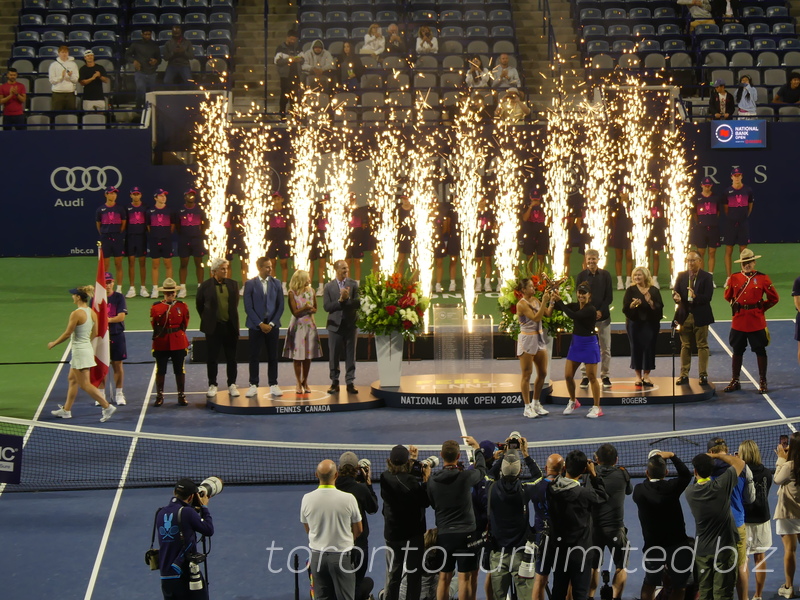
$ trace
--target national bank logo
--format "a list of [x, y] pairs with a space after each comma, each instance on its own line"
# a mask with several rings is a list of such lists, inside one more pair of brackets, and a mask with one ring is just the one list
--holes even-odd
[[716, 128], [715, 132], [715, 136], [718, 141], [722, 143], [726, 143], [730, 142], [734, 139], [734, 135], [733, 128], [729, 125], [725, 124], [721, 124]]
[[19, 436], [4, 435], [0, 435], [0, 483], [18, 484], [20, 481], [23, 438]]
[[100, 167], [96, 166], [89, 167], [59, 167], [53, 170], [50, 177], [51, 186], [58, 192], [97, 192], [109, 187], [121, 187], [123, 179], [120, 171], [117, 167], [111, 166]]

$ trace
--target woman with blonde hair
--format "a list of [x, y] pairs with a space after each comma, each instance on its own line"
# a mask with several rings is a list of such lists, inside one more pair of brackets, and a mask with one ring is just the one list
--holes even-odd
[[[746, 532], [746, 555], [753, 555], [755, 566], [754, 572], [756, 585], [755, 594], [752, 600], [761, 600], [766, 578], [766, 554], [772, 546], [772, 534], [769, 508], [768, 493], [772, 483], [772, 473], [763, 465], [759, 448], [754, 440], [744, 440], [738, 448], [738, 455], [744, 461], [751, 471], [755, 490], [755, 498], [751, 504], [744, 504], [744, 508]], [[739, 576], [745, 587], [748, 582], [747, 567], [747, 560], [741, 567]], [[742, 597], [749, 597], [745, 588]]]
[[361, 54], [372, 54], [377, 57], [385, 51], [386, 40], [378, 23], [372, 23], [364, 37], [364, 43], [359, 52]]
[[417, 54], [432, 53], [438, 53], [438, 40], [434, 36], [430, 26], [424, 25], [419, 28], [418, 35], [416, 42], [416, 50]]
[[631, 354], [631, 367], [636, 373], [635, 386], [648, 388], [654, 385], [649, 376], [650, 372], [655, 368], [655, 354], [657, 338], [661, 320], [663, 316], [663, 302], [658, 288], [653, 285], [653, 281], [649, 271], [646, 267], [636, 267], [632, 273], [633, 284], [627, 288], [622, 305], [622, 310], [626, 317], [626, 328], [630, 342]]
[[91, 343], [92, 339], [97, 337], [97, 315], [89, 306], [89, 300], [94, 290], [93, 286], [85, 286], [69, 290], [73, 302], [77, 307], [70, 315], [66, 330], [55, 340], [47, 343], [49, 350], [70, 338], [72, 353], [69, 372], [67, 397], [64, 405], [58, 405], [58, 409], [50, 412], [53, 416], [66, 419], [72, 418], [71, 409], [77, 395], [78, 388], [82, 389], [103, 408], [100, 422], [107, 422], [116, 410], [116, 406], [111, 405], [94, 385], [90, 381], [89, 372], [90, 368], [95, 366], [94, 350]]
[[311, 287], [311, 281], [309, 273], [303, 270], [298, 270], [293, 275], [289, 284], [289, 306], [292, 316], [287, 330], [283, 352], [283, 357], [292, 358], [296, 380], [296, 395], [309, 394], [311, 390], [307, 382], [311, 359], [322, 357], [322, 352], [317, 328], [313, 315], [317, 312], [316, 297]]
[[778, 589], [778, 595], [785, 598], [795, 598], [793, 580], [796, 567], [796, 552], [798, 539], [800, 535], [800, 481], [800, 432], [795, 432], [790, 435], [788, 448], [781, 444], [775, 449], [778, 456], [776, 464], [776, 472], [774, 478], [774, 483], [779, 486], [778, 493], [778, 501], [773, 517], [776, 522], [776, 533], [781, 536], [784, 549], [784, 563], [785, 583]]

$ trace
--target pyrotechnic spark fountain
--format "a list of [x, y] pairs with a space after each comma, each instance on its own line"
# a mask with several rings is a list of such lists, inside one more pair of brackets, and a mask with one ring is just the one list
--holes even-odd
[[374, 209], [375, 220], [373, 229], [378, 246], [377, 248], [380, 271], [388, 275], [394, 272], [398, 256], [397, 236], [399, 227], [396, 200], [397, 187], [404, 162], [404, 143], [399, 131], [393, 126], [388, 126], [377, 133], [377, 147], [372, 159], [371, 171], [372, 185], [370, 196]]
[[354, 165], [348, 156], [347, 140], [351, 132], [344, 125], [336, 131], [336, 143], [339, 147], [330, 154], [329, 160], [325, 173], [326, 188], [331, 200], [325, 204], [327, 221], [328, 220], [326, 237], [331, 259], [328, 264], [328, 268], [331, 278], [335, 277], [335, 270], [333, 266], [337, 260], [342, 260], [346, 258], [349, 232], [349, 222], [352, 209], [350, 191], [354, 174]]
[[[316, 111], [311, 102], [301, 101], [293, 105], [288, 127], [293, 157], [293, 169], [287, 184], [294, 222], [293, 253], [295, 268], [310, 271], [310, 254], [313, 231], [314, 204], [319, 195], [317, 171], [320, 163], [321, 149], [321, 131], [313, 116]], [[306, 96], [313, 93], [307, 91]]]
[[226, 191], [231, 172], [229, 156], [230, 147], [228, 135], [228, 97], [224, 94], [208, 94], [200, 107], [201, 118], [196, 124], [194, 130], [194, 150], [197, 165], [196, 186], [202, 196], [208, 221], [207, 236], [207, 246], [209, 258], [224, 257], [226, 253], [227, 232], [225, 228], [227, 213], [227, 198]]
[[464, 102], [456, 112], [454, 126], [455, 141], [451, 160], [453, 167], [453, 203], [459, 218], [461, 242], [461, 258], [465, 312], [465, 318], [468, 324], [474, 319], [475, 285], [477, 274], [477, 265], [475, 257], [479, 235], [478, 216], [478, 207], [484, 191], [482, 181], [488, 151], [482, 140], [478, 126], [479, 116], [472, 103]]
[[518, 256], [518, 247], [517, 232], [519, 225], [518, 204], [523, 195], [523, 188], [520, 175], [521, 163], [517, 150], [520, 146], [518, 128], [506, 125], [504, 121], [499, 121], [496, 132], [499, 149], [495, 171], [496, 183], [495, 211], [497, 227], [497, 235], [495, 255], [495, 263], [501, 282], [514, 279]]
[[266, 160], [269, 135], [269, 131], [260, 124], [259, 126], [238, 130], [242, 138], [241, 151], [238, 160], [242, 167], [241, 171], [244, 175], [239, 175], [243, 192], [241, 225], [243, 230], [245, 247], [242, 251], [242, 255], [248, 266], [248, 277], [254, 277], [257, 273], [256, 259], [267, 255], [267, 236], [268, 228], [267, 215], [269, 207], [270, 187], [270, 179], [269, 166]]
[[666, 205], [666, 214], [669, 224], [667, 236], [668, 244], [668, 249], [672, 258], [672, 266], [673, 270], [670, 281], [674, 282], [678, 272], [684, 269], [689, 246], [689, 234], [692, 210], [691, 201], [692, 195], [690, 166], [688, 162], [683, 133], [679, 127], [667, 127], [662, 136], [665, 165], [664, 175], [666, 184], [665, 189], [667, 198]]

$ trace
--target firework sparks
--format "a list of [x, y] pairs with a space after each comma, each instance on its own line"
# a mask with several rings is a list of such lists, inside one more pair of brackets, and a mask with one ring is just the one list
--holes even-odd
[[203, 194], [205, 202], [204, 206], [208, 220], [207, 237], [208, 257], [224, 257], [226, 253], [227, 232], [225, 226], [228, 211], [226, 190], [231, 174], [229, 155], [230, 147], [227, 128], [228, 99], [226, 94], [208, 94], [200, 107], [201, 118], [196, 124], [194, 130], [194, 150], [197, 165], [196, 180], [196, 187]]
[[256, 259], [267, 255], [267, 241], [268, 225], [267, 214], [269, 206], [268, 201], [270, 193], [270, 169], [265, 157], [268, 147], [268, 132], [262, 125], [252, 128], [238, 130], [242, 140], [239, 161], [243, 175], [239, 175], [244, 196], [242, 203], [241, 218], [244, 246], [242, 256], [248, 266], [249, 271], [248, 276], [253, 277], [257, 274]]
[[348, 156], [346, 140], [349, 136], [350, 131], [344, 126], [337, 130], [336, 136], [339, 149], [332, 152], [325, 172], [325, 185], [331, 201], [325, 203], [326, 217], [328, 221], [326, 236], [331, 258], [328, 267], [331, 278], [335, 277], [335, 270], [333, 266], [337, 260], [345, 259], [349, 235], [349, 222], [352, 209], [350, 189], [353, 181], [354, 171], [354, 165]]
[[497, 229], [495, 260], [501, 282], [514, 279], [518, 256], [517, 232], [519, 224], [517, 205], [523, 193], [520, 175], [521, 163], [517, 150], [520, 146], [518, 129], [501, 121], [496, 130], [499, 148], [499, 154], [496, 164], [496, 188], [495, 209]]
[[672, 258], [672, 264], [673, 270], [670, 281], [674, 282], [678, 272], [685, 266], [689, 245], [689, 234], [692, 212], [691, 199], [692, 195], [690, 167], [687, 158], [682, 129], [669, 127], [663, 132], [663, 150], [665, 157], [666, 201], [666, 214], [669, 224], [667, 236], [669, 252]]
[[371, 172], [372, 182], [371, 197], [375, 218], [373, 230], [375, 234], [380, 271], [386, 274], [393, 274], [398, 256], [397, 238], [399, 226], [396, 205], [396, 195], [399, 178], [404, 160], [404, 143], [398, 130], [393, 126], [388, 126], [377, 134], [377, 149], [372, 159]]

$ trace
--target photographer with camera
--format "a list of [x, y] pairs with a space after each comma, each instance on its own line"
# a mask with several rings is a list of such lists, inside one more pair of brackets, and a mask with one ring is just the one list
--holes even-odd
[[420, 598], [423, 572], [424, 536], [426, 529], [425, 508], [430, 505], [427, 493], [427, 484], [432, 467], [438, 465], [438, 457], [431, 457], [423, 461], [418, 461], [418, 447], [397, 445], [390, 452], [386, 470], [380, 476], [381, 496], [383, 500], [384, 532], [385, 543], [388, 549], [386, 583], [383, 600], [398, 600], [402, 578], [406, 578], [406, 598]]
[[215, 532], [208, 504], [210, 495], [206, 487], [201, 488], [190, 479], [182, 478], [176, 484], [173, 497], [168, 505], [160, 509], [157, 513], [154, 525], [156, 529], [159, 545], [159, 553], [158, 564], [161, 575], [161, 589], [165, 600], [181, 600], [191, 598], [197, 600], [209, 598], [208, 589], [199, 566], [205, 559], [205, 555], [197, 552], [197, 533], [209, 538]]
[[356, 499], [361, 517], [362, 527], [362, 532], [355, 540], [355, 547], [353, 551], [354, 565], [356, 569], [356, 595], [357, 599], [369, 594], [360, 594], [359, 589], [364, 581], [369, 561], [368, 539], [369, 529], [367, 514], [375, 514], [378, 509], [377, 497], [373, 489], [370, 470], [371, 464], [368, 459], [359, 460], [355, 453], [348, 451], [339, 456], [339, 475], [335, 483], [336, 489], [353, 495]]
[[507, 439], [503, 442], [496, 444], [497, 449], [494, 454], [494, 459], [488, 470], [488, 478], [495, 480], [501, 477], [501, 468], [504, 457], [511, 453], [515, 453], [526, 465], [530, 474], [531, 481], [535, 481], [542, 477], [542, 472], [540, 468], [528, 452], [528, 446], [527, 439], [522, 436], [519, 431], [512, 431]]

